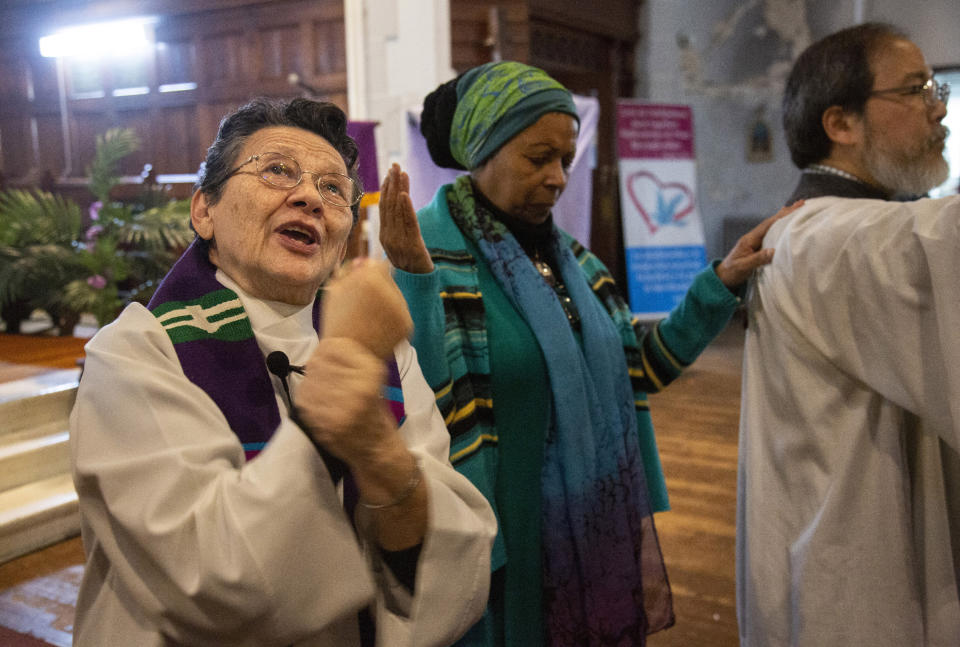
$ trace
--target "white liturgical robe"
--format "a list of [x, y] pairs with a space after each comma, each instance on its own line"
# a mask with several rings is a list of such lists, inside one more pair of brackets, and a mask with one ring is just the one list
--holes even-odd
[[[406, 415], [399, 432], [419, 462], [428, 490], [428, 527], [418, 559], [413, 595], [394, 578], [371, 539], [363, 508], [357, 510], [357, 533], [341, 507], [341, 496], [304, 432], [290, 420], [278, 379], [273, 378], [282, 421], [260, 454], [247, 463], [240, 443], [212, 398], [185, 377], [170, 339], [151, 312], [134, 303], [87, 344], [85, 367], [71, 421], [73, 474], [80, 501], [83, 541], [88, 560], [78, 602], [75, 645], [309, 645], [347, 647], [359, 644], [357, 611], [372, 604], [379, 646], [446, 645], [468, 629], [485, 609], [495, 518], [485, 499], [448, 461], [449, 436], [409, 343], [396, 348]], [[217, 278], [239, 293], [262, 351], [284, 350], [294, 364], [304, 364], [318, 341], [311, 324], [311, 309], [253, 300], [219, 272]]]
[[772, 264], [759, 270], [749, 300], [741, 411], [737, 527], [737, 603], [742, 647], [868, 646], [873, 647], [957, 647], [960, 643], [960, 337], [960, 197], [906, 203], [834, 198], [815, 198], [770, 228], [763, 246], [776, 248]]

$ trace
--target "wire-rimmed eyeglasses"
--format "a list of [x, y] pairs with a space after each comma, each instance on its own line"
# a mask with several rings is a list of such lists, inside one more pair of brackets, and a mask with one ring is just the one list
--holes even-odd
[[342, 207], [352, 207], [362, 199], [363, 193], [356, 181], [346, 175], [335, 173], [326, 173], [304, 170], [294, 158], [284, 154], [273, 152], [266, 152], [251, 156], [228, 173], [227, 177], [234, 175], [244, 166], [254, 161], [256, 165], [258, 178], [274, 187], [288, 189], [297, 186], [302, 180], [303, 175], [310, 174], [316, 176], [315, 185], [322, 199], [333, 206]]
[[925, 83], [886, 89], [870, 91], [870, 96], [888, 94], [897, 94], [905, 96], [918, 94], [922, 96], [924, 103], [929, 107], [934, 107], [938, 101], [947, 103], [951, 91], [949, 83], [940, 83], [931, 77]]

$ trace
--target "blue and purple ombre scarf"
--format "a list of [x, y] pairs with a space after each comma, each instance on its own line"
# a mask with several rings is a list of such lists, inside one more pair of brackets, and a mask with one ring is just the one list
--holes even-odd
[[[170, 336], [186, 377], [209, 395], [224, 414], [230, 426], [241, 442], [248, 461], [257, 455], [280, 425], [280, 415], [265, 359], [256, 341], [250, 322], [237, 294], [216, 280], [216, 267], [209, 261], [206, 249], [194, 241], [166, 276], [147, 306]], [[390, 359], [385, 395], [399, 426], [404, 418], [402, 390], [396, 361]], [[319, 330], [320, 298], [313, 305], [313, 326]]]

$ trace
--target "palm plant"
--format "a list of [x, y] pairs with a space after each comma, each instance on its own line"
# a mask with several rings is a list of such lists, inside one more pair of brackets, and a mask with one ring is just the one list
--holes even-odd
[[[0, 312], [7, 324], [7, 332], [19, 332], [19, 323], [38, 307], [47, 310], [56, 321], [60, 313], [56, 299], [57, 292], [81, 270], [74, 245], [79, 236], [81, 225], [81, 211], [79, 205], [52, 194], [40, 191], [33, 192], [15, 189], [0, 193]], [[69, 328], [69, 321], [57, 322]]]
[[118, 169], [120, 160], [139, 148], [140, 141], [130, 129], [112, 129], [97, 138], [94, 158], [88, 170], [90, 191], [96, 199], [89, 211], [88, 226], [84, 226], [81, 208], [74, 202], [43, 191], [12, 190], [0, 193], [0, 311], [11, 333], [11, 319], [38, 308], [48, 312], [60, 328], [61, 334], [69, 334], [83, 312], [93, 314], [100, 325], [110, 322], [122, 307], [133, 300], [146, 301], [160, 279], [193, 236], [189, 228], [189, 200], [171, 200], [165, 190], [148, 186], [136, 203], [125, 203], [109, 199], [119, 179]]

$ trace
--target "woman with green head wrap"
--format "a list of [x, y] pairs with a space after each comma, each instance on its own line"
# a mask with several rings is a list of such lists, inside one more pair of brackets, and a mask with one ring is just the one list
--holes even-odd
[[432, 159], [440, 166], [469, 171], [438, 191], [430, 204], [415, 214], [409, 196], [409, 178], [394, 164], [381, 189], [381, 240], [415, 321], [414, 345], [451, 435], [451, 462], [489, 498], [501, 526], [493, 551], [491, 591], [487, 614], [461, 638], [461, 645], [571, 646], [644, 645], [646, 635], [673, 624], [671, 597], [652, 515], [669, 507], [645, 394], [669, 384], [724, 327], [740, 301], [734, 290], [771, 254], [758, 250], [766, 226], [748, 234], [722, 263], [715, 262], [698, 275], [684, 301], [668, 317], [647, 330], [636, 325], [602, 262], [552, 222], [551, 210], [565, 186], [576, 149], [579, 120], [570, 92], [540, 69], [514, 62], [496, 62], [477, 67], [440, 86], [425, 99], [421, 125]]

